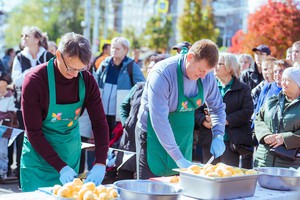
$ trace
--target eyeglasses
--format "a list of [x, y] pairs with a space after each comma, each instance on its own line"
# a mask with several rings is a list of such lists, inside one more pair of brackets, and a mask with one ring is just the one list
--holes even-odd
[[61, 52], [61, 56], [67, 71], [68, 72], [73, 72], [71, 73], [77, 72], [81, 72], [86, 70], [86, 68], [85, 67], [81, 69], [75, 69], [71, 67], [69, 67], [66, 63], [62, 53]]

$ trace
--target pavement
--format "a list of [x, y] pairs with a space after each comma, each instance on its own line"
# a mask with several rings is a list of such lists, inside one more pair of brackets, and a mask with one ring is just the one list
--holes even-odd
[[[19, 188], [18, 183], [17, 177], [13, 176], [9, 176], [7, 180], [4, 181], [0, 180], [0, 196], [1, 194], [14, 193], [12, 192], [17, 193], [21, 192]], [[13, 154], [14, 161], [12, 166], [12, 169], [15, 169], [16, 167], [16, 147], [14, 150], [14, 156]]]
[[7, 193], [11, 193], [15, 192], [16, 193], [21, 192], [18, 185], [18, 181], [17, 177], [13, 176], [12, 176], [8, 177], [8, 178], [4, 180], [0, 180], [0, 194]]

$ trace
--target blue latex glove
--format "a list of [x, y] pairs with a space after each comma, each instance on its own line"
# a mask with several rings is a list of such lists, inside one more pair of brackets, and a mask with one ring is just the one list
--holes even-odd
[[210, 151], [211, 154], [216, 158], [220, 156], [224, 153], [225, 149], [225, 145], [223, 140], [223, 136], [222, 135], [218, 135], [216, 136], [212, 139], [212, 141]]
[[187, 168], [192, 165], [192, 163], [183, 157], [183, 158], [180, 159], [176, 161], [177, 166], [180, 168]]
[[73, 181], [74, 177], [78, 174], [71, 168], [72, 167], [67, 166], [63, 167], [59, 172], [60, 174], [60, 178], [59, 178], [62, 184], [63, 184]]
[[89, 174], [84, 182], [85, 183], [90, 182], [94, 182], [96, 186], [100, 185], [102, 182], [104, 178], [106, 167], [105, 165], [97, 164], [96, 163], [90, 171]]

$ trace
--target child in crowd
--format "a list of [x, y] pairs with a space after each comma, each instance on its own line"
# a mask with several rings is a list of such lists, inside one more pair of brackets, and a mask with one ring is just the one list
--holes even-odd
[[[11, 131], [11, 129], [6, 127], [7, 126], [11, 126], [13, 117], [16, 109], [15, 110], [14, 98], [12, 93], [8, 90], [7, 89], [8, 84], [10, 84], [11, 80], [9, 75], [8, 74], [4, 72], [0, 73], [0, 175], [0, 179], [4, 179], [7, 178], [8, 158], [8, 147], [7, 149], [8, 141], [9, 137], [7, 136], [9, 131]], [[1, 126], [1, 124], [4, 125], [6, 126]]]

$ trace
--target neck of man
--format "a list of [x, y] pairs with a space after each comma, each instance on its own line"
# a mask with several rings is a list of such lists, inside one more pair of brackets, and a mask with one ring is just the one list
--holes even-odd
[[124, 58], [125, 57], [121, 58], [114, 58], [113, 61], [114, 65], [115, 65], [119, 66], [123, 60]]
[[262, 71], [261, 64], [256, 63], [257, 69], [260, 75], [261, 73], [262, 75]]

